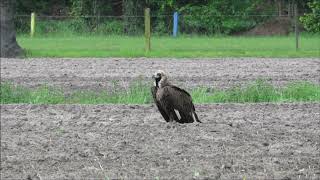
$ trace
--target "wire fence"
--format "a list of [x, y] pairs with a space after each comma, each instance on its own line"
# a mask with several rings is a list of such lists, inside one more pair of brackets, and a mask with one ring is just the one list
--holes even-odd
[[[301, 55], [313, 57], [319, 56], [320, 49], [318, 40], [313, 38], [300, 38], [300, 32], [302, 29], [297, 12], [289, 14], [284, 14], [280, 15], [273, 12], [263, 14], [195, 14], [181, 13], [161, 15], [127, 16], [53, 16], [35, 15], [33, 21], [30, 15], [15, 15], [15, 23], [18, 37], [63, 37], [63, 40], [81, 37], [90, 37], [93, 42], [87, 42], [87, 47], [80, 41], [69, 42], [58, 40], [53, 38], [44, 45], [42, 40], [40, 42], [25, 40], [21, 43], [36, 56], [62, 56], [61, 52], [65, 52], [71, 56], [135, 56], [143, 56], [146, 52], [150, 52], [154, 53], [158, 56], [170, 56], [173, 54], [176, 56], [219, 56], [223, 54], [234, 56], [273, 56], [297, 56], [298, 50], [304, 50]], [[106, 37], [117, 37], [106, 41], [100, 40], [101, 36]], [[119, 38], [119, 36], [124, 37], [132, 37], [131, 39]], [[246, 38], [249, 37], [262, 37], [265, 39], [253, 38]], [[56, 48], [56, 54], [51, 49]], [[179, 39], [170, 37], [183, 37]], [[189, 39], [187, 37], [197, 37]], [[237, 37], [247, 37], [242, 39]]]
[[[267, 14], [250, 14], [202, 15], [180, 14], [179, 16], [177, 30], [179, 34], [183, 35], [187, 34], [198, 35], [214, 35], [218, 34], [231, 35], [287, 35], [294, 31], [295, 24], [293, 15], [279, 15], [272, 13]], [[36, 15], [35, 26], [35, 35], [48, 35], [57, 34], [66, 36], [71, 35], [81, 35], [85, 34], [98, 35], [142, 35], [144, 32], [144, 20], [145, 16], [93, 16], [89, 15], [83, 16], [52, 16]], [[153, 35], [172, 35], [174, 26], [174, 15], [165, 14], [167, 15], [151, 15], [151, 31]], [[18, 34], [29, 34], [31, 29], [30, 24], [31, 15], [15, 15], [15, 23]]]

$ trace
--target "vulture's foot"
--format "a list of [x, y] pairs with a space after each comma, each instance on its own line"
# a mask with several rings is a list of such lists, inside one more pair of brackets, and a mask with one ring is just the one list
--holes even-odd
[[179, 123], [175, 121], [169, 121], [167, 127], [167, 129], [172, 129], [176, 128], [176, 125], [177, 127]]

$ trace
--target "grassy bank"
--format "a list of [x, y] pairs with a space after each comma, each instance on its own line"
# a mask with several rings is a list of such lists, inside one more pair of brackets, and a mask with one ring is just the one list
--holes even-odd
[[[150, 87], [141, 83], [137, 83], [127, 90], [115, 90], [108, 92], [79, 91], [67, 96], [61, 90], [47, 86], [43, 86], [36, 89], [31, 89], [20, 86], [16, 86], [10, 83], [2, 83], [0, 87], [1, 91], [1, 104], [23, 103], [38, 104], [120, 104], [145, 104], [153, 102], [150, 92]], [[281, 88], [277, 88], [263, 81], [257, 81], [242, 87], [236, 87], [223, 91], [213, 90], [210, 88], [203, 87], [192, 90], [191, 94], [195, 103], [224, 103], [271, 102], [320, 102], [320, 85], [316, 85], [308, 82], [298, 82], [292, 83], [285, 87]]]
[[320, 35], [302, 35], [300, 39], [301, 47], [299, 51], [295, 50], [295, 36], [267, 37], [195, 37], [181, 37], [177, 38], [167, 37], [152, 37], [151, 43], [152, 51], [148, 53], [143, 52], [145, 46], [143, 37], [113, 36], [73, 36], [63, 37], [57, 35], [53, 37], [39, 37], [31, 38], [27, 36], [18, 36], [18, 42], [26, 51], [27, 57], [191, 57], [189, 58], [198, 57], [320, 57]]

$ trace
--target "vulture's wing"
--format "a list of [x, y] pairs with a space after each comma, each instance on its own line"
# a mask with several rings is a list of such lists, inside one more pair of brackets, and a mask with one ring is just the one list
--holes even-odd
[[180, 110], [184, 109], [187, 111], [192, 111], [193, 109], [193, 105], [191, 95], [186, 91], [185, 90], [175, 86], [166, 86], [166, 91], [164, 92], [167, 92], [166, 96], [168, 96], [168, 99], [176, 109]]
[[[165, 95], [164, 93], [166, 103], [171, 105], [173, 109], [175, 109], [179, 111], [181, 118], [180, 122], [185, 123], [190, 123], [194, 122], [194, 119], [199, 122], [200, 122], [195, 112], [195, 109], [194, 104], [193, 104], [191, 95], [186, 91], [176, 86], [166, 86], [165, 89]], [[194, 116], [196, 118], [193, 118], [193, 114]]]
[[180, 88], [176, 86], [171, 85], [170, 87], [171, 87], [176, 90], [179, 91], [181, 92], [179, 93], [183, 93], [191, 98], [191, 96], [188, 92], [183, 89]]
[[185, 90], [175, 86], [172, 86], [173, 88], [181, 92], [182, 94], [183, 92], [186, 96], [190, 97], [189, 101], [190, 100], [191, 109], [192, 108], [194, 112], [195, 110], [194, 104], [193, 104], [191, 95], [186, 91]]
[[156, 95], [158, 88], [154, 86], [152, 88], [151, 86], [151, 91], [153, 98], [154, 101], [159, 111], [165, 120], [165, 121], [169, 122], [169, 117], [166, 113], [161, 105], [161, 103], [156, 99]]

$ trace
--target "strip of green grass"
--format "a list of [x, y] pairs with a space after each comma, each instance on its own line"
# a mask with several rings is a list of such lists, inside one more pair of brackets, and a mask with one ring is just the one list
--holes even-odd
[[316, 85], [309, 82], [295, 82], [291, 83], [287, 86], [282, 88], [277, 88], [264, 81], [259, 80], [244, 87], [236, 87], [229, 89], [225, 91], [219, 91], [207, 92], [207, 88], [199, 88], [193, 91], [192, 92], [192, 97], [196, 103], [234, 103], [243, 103], [250, 102], [254, 103], [261, 102], [320, 102], [320, 85]]
[[[112, 92], [97, 92], [89, 91], [75, 92], [71, 95], [65, 96], [61, 90], [47, 86], [43, 86], [34, 90], [19, 86], [15, 86], [10, 83], [2, 83], [0, 87], [1, 97], [1, 104], [27, 103], [34, 104], [120, 104], [145, 104], [153, 102], [150, 92], [150, 87], [141, 83], [134, 84], [130, 89], [121, 91], [117, 90], [113, 90]], [[281, 88], [276, 88], [269, 84], [263, 81], [257, 81], [244, 87], [235, 87], [224, 91], [220, 90], [220, 91], [211, 90], [205, 87], [194, 89], [191, 94], [195, 103], [225, 103], [270, 102], [320, 102], [320, 85], [316, 85], [308, 82], [298, 82], [292, 83], [285, 87]]]
[[291, 35], [292, 36], [260, 37], [199, 37], [195, 36], [189, 37], [183, 36], [178, 38], [166, 37], [152, 37], [151, 43], [152, 49], [150, 53], [145, 53], [144, 48], [145, 46], [143, 37], [113, 36], [77, 36], [61, 37], [57, 36], [51, 37], [38, 37], [32, 38], [25, 36], [20, 36], [17, 38], [20, 45], [25, 49], [28, 57], [187, 57], [191, 58], [200, 57], [320, 57], [320, 35], [303, 35], [300, 39], [300, 50], [295, 51], [295, 37]]

